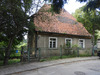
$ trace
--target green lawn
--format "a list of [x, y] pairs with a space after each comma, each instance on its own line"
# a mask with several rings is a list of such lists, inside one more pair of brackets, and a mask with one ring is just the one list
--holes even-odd
[[[40, 58], [40, 62], [53, 60], [62, 59], [67, 58], [71, 58], [78, 57], [77, 55], [63, 55], [62, 57], [58, 56], [53, 56], [49, 58], [41, 59]], [[79, 55], [79, 57], [84, 57], [88, 57], [92, 55]]]
[[[8, 61], [8, 65], [20, 62], [20, 59], [11, 59]], [[3, 61], [0, 61], [0, 66], [2, 66], [3, 65]]]
[[[49, 58], [41, 59], [40, 58], [40, 62], [53, 60], [61, 59], [68, 58], [73, 58], [78, 56], [76, 55], [63, 55], [62, 57], [58, 56], [53, 56]], [[10, 63], [8, 65], [20, 62], [20, 59], [11, 59], [7, 62]], [[79, 57], [88, 57], [92, 55], [90, 55], [79, 55]], [[0, 66], [4, 65], [3, 64], [3, 61], [0, 61]]]

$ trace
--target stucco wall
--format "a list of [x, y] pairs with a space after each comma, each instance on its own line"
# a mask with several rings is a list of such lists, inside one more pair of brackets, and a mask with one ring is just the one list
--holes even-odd
[[[56, 36], [52, 36], [48, 35], [50, 36], [44, 35], [38, 35], [37, 45], [38, 49], [40, 47], [41, 49], [41, 53], [42, 55], [46, 55], [51, 54], [51, 56], [53, 52], [54, 55], [60, 55], [60, 45], [62, 45], [62, 47], [65, 43], [65, 38], [69, 38], [67, 37], [62, 37]], [[52, 50], [54, 49], [49, 49], [49, 37], [56, 37], [57, 39], [57, 49], [56, 49]], [[83, 50], [80, 51], [81, 54], [85, 52], [84, 51], [88, 49], [91, 49], [92, 48], [91, 39], [84, 39], [85, 41], [85, 50]], [[78, 47], [79, 41], [80, 38], [71, 38], [72, 40], [72, 46], [75, 45], [77, 45]], [[65, 52], [63, 49], [62, 51], [63, 55]], [[82, 39], [82, 38], [81, 37], [81, 39]]]
[[92, 48], [92, 44], [91, 39], [85, 39], [85, 48]]
[[98, 40], [97, 41], [97, 48], [99, 48], [100, 50], [100, 39]]
[[[48, 47], [49, 49], [49, 37], [56, 37], [57, 39], [57, 47], [60, 47], [60, 45], [64, 45], [65, 43], [65, 38], [70, 38], [68, 37], [62, 37], [50, 36], [42, 35], [38, 35], [38, 39], [37, 43], [38, 41], [37, 46], [40, 47]], [[91, 39], [84, 39], [85, 41], [85, 48], [91, 48], [92, 46]], [[72, 40], [72, 47], [74, 45], [78, 45], [79, 41], [80, 38], [71, 38]], [[81, 39], [82, 39], [82, 38], [81, 37]]]

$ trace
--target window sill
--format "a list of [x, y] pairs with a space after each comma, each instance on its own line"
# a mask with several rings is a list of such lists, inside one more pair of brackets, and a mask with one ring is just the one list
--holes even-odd
[[58, 48], [47, 48], [50, 50], [58, 50]]
[[85, 50], [87, 48], [78, 48], [81, 50]]

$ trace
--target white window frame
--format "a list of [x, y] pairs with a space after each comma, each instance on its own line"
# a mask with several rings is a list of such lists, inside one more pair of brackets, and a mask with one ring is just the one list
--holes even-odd
[[71, 49], [72, 47], [72, 38], [66, 38], [65, 39], [65, 43], [66, 45], [66, 40], [69, 39], [67, 40], [71, 40]]
[[80, 48], [79, 42], [80, 44], [80, 40], [83, 40], [83, 48], [85, 48], [85, 39], [79, 39], [78, 44]]
[[[49, 37], [49, 48], [52, 49], [57, 49], [57, 37]], [[56, 47], [54, 48], [50, 48], [50, 40], [51, 38], [56, 39]]]

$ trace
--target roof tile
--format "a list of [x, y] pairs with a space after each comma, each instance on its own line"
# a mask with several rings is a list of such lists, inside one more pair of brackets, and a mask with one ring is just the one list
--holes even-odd
[[50, 12], [47, 11], [50, 9], [50, 5], [44, 5], [39, 11], [37, 14], [34, 15], [36, 15], [34, 19], [34, 23], [36, 27], [35, 30], [38, 31], [51, 32], [65, 34], [77, 35], [84, 36], [91, 36], [91, 35], [85, 28], [81, 23], [77, 22], [77, 20], [70, 14], [66, 11], [62, 10], [61, 10], [60, 14], [54, 14], [56, 13], [53, 14]]

